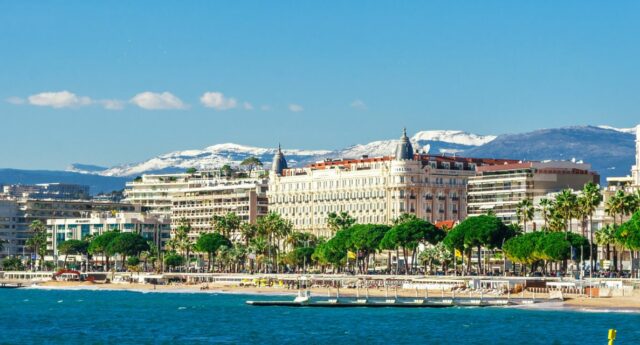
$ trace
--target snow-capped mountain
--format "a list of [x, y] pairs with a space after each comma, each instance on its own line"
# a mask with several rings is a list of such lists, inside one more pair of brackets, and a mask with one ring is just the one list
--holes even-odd
[[596, 126], [598, 127], [598, 128], [611, 130], [620, 132], [624, 133], [633, 134], [635, 135], [637, 129], [640, 125], [636, 126], [637, 127], [625, 128], [618, 128], [610, 126], [605, 125]]
[[[616, 128], [608, 126], [575, 126], [562, 128], [538, 130], [526, 133], [506, 134], [498, 136], [488, 135], [484, 136], [460, 131], [445, 130], [441, 131], [421, 131], [412, 136], [411, 140], [416, 150], [433, 154], [455, 154], [483, 158], [509, 158], [527, 160], [577, 160], [592, 164], [593, 168], [601, 174], [603, 184], [607, 176], [623, 176], [629, 174], [635, 155], [635, 128]], [[205, 169], [214, 169], [226, 164], [237, 165], [246, 158], [254, 156], [259, 158], [268, 169], [276, 151], [276, 148], [264, 148], [228, 143], [215, 145], [199, 150], [190, 150], [170, 152], [138, 163], [130, 163], [107, 168], [76, 164], [71, 166], [67, 171], [110, 177], [125, 177], [129, 178], [146, 173], [181, 172], [188, 168]], [[339, 150], [299, 150], [288, 148], [283, 150], [290, 166], [300, 166], [330, 158], [359, 158], [364, 155], [373, 156], [393, 155], [398, 139], [389, 139], [354, 145]]]
[[435, 141], [468, 146], [481, 146], [493, 140], [498, 136], [492, 135], [480, 135], [454, 130], [432, 130], [430, 131], [422, 131], [415, 134], [412, 138], [413, 141], [418, 142], [431, 142]]
[[[148, 173], [167, 173], [183, 171], [189, 168], [195, 168], [201, 170], [218, 168], [226, 164], [237, 166], [245, 159], [251, 157], [257, 157], [266, 163], [270, 163], [277, 149], [273, 148], [263, 148], [239, 145], [232, 143], [225, 143], [211, 146], [201, 150], [188, 150], [172, 152], [158, 156], [142, 162], [119, 165], [96, 172], [79, 169], [80, 164], [74, 164], [66, 170], [83, 173], [95, 173], [105, 176], [133, 176]], [[300, 161], [305, 161], [310, 157], [314, 157], [326, 154], [330, 152], [325, 150], [306, 150], [284, 149], [283, 151], [291, 165], [295, 165]]]
[[[142, 162], [125, 164], [99, 170], [92, 166], [85, 164], [72, 164], [66, 171], [107, 176], [134, 176], [146, 173], [166, 173], [183, 171], [188, 168], [204, 169], [214, 169], [226, 164], [237, 166], [245, 159], [253, 156], [258, 157], [268, 167], [276, 152], [276, 148], [264, 148], [247, 146], [231, 143], [212, 145], [202, 150], [188, 150], [172, 152], [158, 156]], [[384, 156], [394, 154], [397, 139], [376, 141], [365, 144], [358, 144], [343, 149], [333, 150], [310, 150], [282, 149], [290, 166], [299, 166], [329, 158], [359, 158], [364, 155], [373, 156]], [[415, 134], [411, 139], [415, 149], [422, 152], [441, 153], [457, 153], [493, 140], [496, 136], [484, 136], [458, 131], [422, 131]]]

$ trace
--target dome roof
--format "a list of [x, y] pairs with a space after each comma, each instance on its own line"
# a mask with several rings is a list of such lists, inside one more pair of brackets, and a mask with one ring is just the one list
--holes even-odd
[[414, 155], [413, 152], [413, 148], [411, 143], [409, 139], [406, 134], [406, 128], [404, 128], [402, 137], [401, 137], [399, 142], [396, 147], [395, 154], [395, 160], [412, 160]]
[[279, 143], [278, 148], [278, 149], [275, 155], [274, 156], [272, 166], [272, 170], [275, 174], [280, 175], [282, 174], [283, 170], [288, 168], [286, 159], [285, 158], [281, 150], [280, 144]]

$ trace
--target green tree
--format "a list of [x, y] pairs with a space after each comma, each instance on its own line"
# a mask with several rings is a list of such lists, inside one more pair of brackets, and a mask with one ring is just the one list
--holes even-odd
[[231, 247], [232, 245], [230, 240], [222, 235], [218, 233], [205, 233], [200, 236], [196, 242], [196, 249], [201, 252], [207, 254], [208, 258], [207, 271], [211, 271], [211, 266], [215, 253], [223, 246]]
[[67, 240], [63, 242], [58, 243], [58, 252], [64, 256], [64, 267], [67, 268], [67, 259], [68, 255], [84, 255], [88, 253], [88, 243], [84, 241], [80, 240], [75, 240]]
[[327, 224], [328, 226], [334, 234], [341, 230], [347, 229], [356, 223], [356, 219], [352, 217], [346, 212], [334, 213], [336, 212], [330, 212], [327, 217]]
[[370, 257], [373, 254], [380, 248], [380, 244], [386, 234], [390, 229], [388, 225], [372, 224], [356, 224], [351, 227], [349, 232], [350, 236], [347, 243], [347, 246], [356, 253], [358, 270], [362, 273], [368, 272]]
[[293, 224], [288, 220], [284, 219], [278, 214], [274, 212], [270, 212], [269, 214], [263, 217], [259, 218], [256, 225], [259, 235], [264, 237], [268, 241], [269, 259], [270, 263], [275, 263], [276, 272], [279, 272], [278, 257], [284, 241], [293, 230]]
[[242, 220], [235, 212], [231, 212], [222, 216], [214, 215], [212, 220], [212, 224], [215, 231], [217, 231], [225, 237], [227, 238], [231, 238], [231, 236], [236, 234], [240, 229], [242, 225]]
[[5, 271], [20, 271], [24, 270], [24, 266], [20, 258], [16, 257], [6, 257], [2, 262], [2, 269]]
[[165, 254], [164, 260], [165, 266], [169, 267], [170, 271], [175, 270], [175, 268], [179, 267], [183, 265], [184, 265], [185, 261], [184, 257], [174, 252], [171, 252], [166, 255]]
[[220, 172], [221, 176], [227, 177], [231, 177], [233, 174], [233, 169], [230, 165], [226, 164], [220, 168]]
[[453, 230], [446, 234], [449, 239], [445, 238], [445, 243], [449, 248], [458, 249], [466, 253], [468, 261], [467, 271], [471, 265], [471, 248], [477, 248], [478, 272], [482, 275], [483, 269], [481, 262], [481, 249], [484, 247], [489, 249], [500, 248], [502, 244], [505, 240], [515, 236], [513, 228], [507, 226], [498, 218], [494, 216], [484, 215], [470, 217], [456, 226]]
[[527, 222], [533, 219], [535, 213], [535, 209], [531, 200], [529, 199], [522, 199], [516, 206], [516, 214], [518, 221], [522, 223], [524, 231], [526, 232], [527, 226]]
[[409, 252], [411, 252], [412, 264], [414, 268], [417, 262], [416, 258], [418, 245], [422, 243], [428, 243], [435, 244], [444, 239], [445, 235], [444, 231], [435, 227], [432, 223], [419, 219], [415, 219], [400, 223], [391, 228], [384, 236], [388, 236], [394, 240], [396, 245], [402, 248], [402, 253], [404, 258], [405, 270], [405, 274], [410, 274], [409, 262]]
[[105, 258], [105, 263], [104, 270], [108, 271], [110, 266], [110, 262], [109, 262], [111, 254], [108, 250], [110, 244], [120, 233], [116, 231], [107, 231], [93, 238], [93, 240], [89, 243], [88, 252], [89, 254], [94, 255], [100, 254]]
[[195, 174], [197, 171], [197, 169], [192, 167], [187, 169], [186, 170], [186, 174]]
[[571, 189], [565, 189], [555, 196], [555, 209], [562, 218], [564, 222], [564, 232], [571, 232], [571, 225], [570, 227], [572, 217], [575, 213], [575, 209], [577, 208], [577, 197]]
[[257, 168], [264, 166], [260, 159], [254, 156], [246, 158], [240, 164], [241, 167], [245, 167], [249, 172], [250, 173]]
[[552, 200], [545, 198], [541, 198], [538, 204], [538, 210], [540, 213], [544, 221], [544, 230], [546, 231], [548, 230], [548, 226], [549, 220], [551, 217], [554, 204]]
[[47, 242], [46, 227], [43, 222], [39, 220], [35, 220], [30, 223], [29, 228], [31, 233], [31, 237], [26, 241], [26, 245], [32, 249], [36, 255], [40, 256], [40, 269], [43, 270], [44, 268], [44, 262], [47, 249]]
[[127, 256], [139, 256], [141, 252], [149, 250], [149, 246], [146, 240], [140, 235], [136, 233], [118, 233], [118, 235], [108, 244], [107, 248], [107, 252], [115, 254], [120, 254], [122, 258], [122, 268], [126, 267], [125, 264]]
[[179, 252], [184, 256], [187, 263], [188, 264], [190, 257], [191, 252], [194, 248], [194, 244], [190, 236], [192, 229], [190, 222], [186, 219], [182, 217], [179, 222], [177, 227], [172, 231], [172, 237], [167, 244], [169, 248], [173, 251]]
[[582, 200], [581, 204], [583, 209], [587, 215], [589, 219], [589, 240], [591, 244], [590, 249], [590, 269], [592, 273], [595, 264], [595, 259], [593, 253], [594, 235], [593, 224], [593, 215], [598, 207], [603, 202], [603, 196], [598, 185], [592, 182], [590, 182], [584, 185], [582, 196]]

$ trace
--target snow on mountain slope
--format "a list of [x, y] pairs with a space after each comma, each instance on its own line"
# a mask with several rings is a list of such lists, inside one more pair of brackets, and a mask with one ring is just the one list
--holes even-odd
[[636, 128], [638, 127], [626, 128], [618, 128], [606, 125], [601, 125], [596, 127], [598, 127], [598, 128], [611, 130], [624, 133], [631, 134], [635, 134], [636, 132]]
[[[218, 168], [226, 164], [237, 166], [245, 159], [253, 156], [257, 157], [268, 167], [276, 151], [276, 148], [265, 148], [248, 146], [231, 143], [224, 143], [211, 146], [201, 150], [184, 150], [167, 153], [142, 162], [125, 164], [101, 170], [91, 169], [82, 169], [88, 165], [75, 164], [68, 168], [68, 171], [90, 174], [97, 174], [105, 176], [133, 176], [145, 173], [167, 173], [183, 171], [191, 167], [202, 170]], [[282, 149], [290, 166], [301, 166], [329, 158], [358, 158], [364, 155], [373, 156], [393, 155], [398, 139], [374, 141], [366, 144], [358, 144], [343, 149], [333, 150], [310, 150]], [[459, 131], [422, 131], [413, 136], [412, 141], [414, 149], [437, 154], [444, 153], [457, 153], [467, 149], [493, 140], [494, 136], [482, 136]]]
[[456, 130], [434, 130], [430, 131], [421, 131], [417, 133], [412, 137], [412, 141], [418, 142], [427, 141], [435, 141], [470, 146], [478, 146], [483, 145], [493, 140], [497, 137], [493, 135], [478, 135]]
[[[183, 171], [191, 167], [201, 170], [218, 168], [225, 164], [238, 165], [246, 158], [254, 156], [260, 158], [266, 165], [271, 161], [276, 151], [276, 148], [263, 148], [241, 145], [230, 143], [224, 143], [211, 146], [201, 150], [191, 150], [175, 151], [155, 157], [143, 162], [127, 164], [113, 167], [98, 173], [104, 176], [131, 176], [154, 172], [170, 172]], [[305, 150], [285, 149], [283, 152], [292, 164], [310, 157], [326, 154], [330, 152], [326, 150]]]

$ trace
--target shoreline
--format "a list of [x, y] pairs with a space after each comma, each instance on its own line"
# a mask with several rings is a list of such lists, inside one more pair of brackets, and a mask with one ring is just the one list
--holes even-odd
[[[74, 282], [50, 281], [24, 287], [24, 289], [43, 290], [92, 291], [125, 291], [141, 293], [187, 293], [220, 294], [259, 296], [295, 296], [298, 290], [291, 290], [284, 288], [262, 287], [245, 287], [224, 285], [204, 284], [187, 285], [183, 284], [173, 285], [155, 285], [134, 283], [110, 284], [97, 284], [85, 282]], [[532, 310], [598, 312], [640, 313], [640, 295], [621, 297], [596, 298], [580, 297], [570, 297], [561, 302], [554, 302], [544, 303], [528, 306], [518, 306], [517, 308]], [[329, 290], [325, 288], [310, 288], [312, 296], [327, 296]], [[356, 297], [357, 292], [353, 289], [340, 289], [340, 295], [346, 297]], [[398, 297], [415, 298], [415, 291], [398, 290]], [[368, 295], [372, 297], [385, 297], [385, 291], [380, 289], [371, 289]], [[442, 292], [433, 292], [431, 296], [440, 296]], [[333, 297], [336, 293], [336, 289], [331, 289], [330, 292]], [[364, 291], [360, 290], [360, 296], [364, 296]], [[396, 292], [389, 291], [389, 297]], [[449, 292], [444, 296], [452, 296]], [[484, 298], [494, 298], [488, 295]]]

